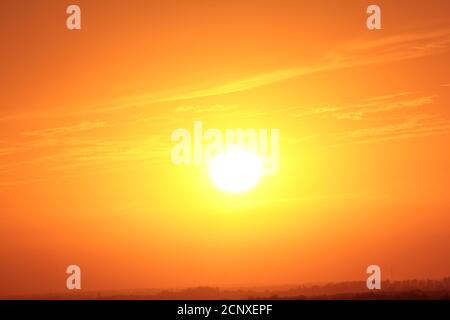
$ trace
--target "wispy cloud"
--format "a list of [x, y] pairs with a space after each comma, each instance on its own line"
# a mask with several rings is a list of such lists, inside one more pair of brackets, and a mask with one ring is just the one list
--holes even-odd
[[356, 42], [347, 45], [342, 48], [326, 54], [325, 59], [322, 63], [314, 66], [290, 68], [266, 73], [214, 87], [201, 90], [193, 91], [189, 93], [161, 99], [161, 101], [177, 100], [181, 100], [232, 93], [239, 92], [264, 86], [301, 76], [318, 72], [369, 64], [411, 59], [434, 54], [447, 50], [450, 44], [450, 30], [443, 30], [434, 32], [405, 34], [386, 37], [382, 39]]
[[10, 144], [11, 152], [7, 155], [13, 155], [19, 152], [28, 156], [25, 158], [21, 157], [17, 159], [13, 158], [5, 159], [0, 164], [0, 172], [9, 172], [18, 170], [23, 167], [39, 164], [40, 170], [46, 170], [53, 171], [71, 167], [69, 168], [97, 165], [104, 165], [114, 162], [128, 162], [146, 160], [157, 161], [169, 155], [168, 148], [170, 141], [166, 136], [158, 135], [140, 135], [113, 137], [109, 138], [87, 137], [75, 135], [68, 136], [65, 135], [61, 136], [53, 136], [50, 138], [37, 136], [30, 140]]
[[[347, 68], [398, 61], [413, 59], [436, 54], [447, 51], [450, 45], [450, 30], [441, 30], [419, 33], [409, 33], [390, 36], [375, 40], [354, 41], [324, 54], [321, 62], [314, 65], [292, 67], [249, 76], [244, 78], [200, 89], [182, 90], [175, 89], [164, 92], [158, 92], [123, 98], [112, 102], [87, 109], [70, 112], [65, 111], [64, 116], [105, 113], [136, 107], [146, 106], [157, 103], [180, 101], [237, 93], [275, 84], [284, 81], [320, 72], [337, 70]], [[1, 119], [0, 120], [12, 119], [12, 116]]]
[[398, 123], [362, 129], [348, 131], [338, 136], [339, 143], [335, 145], [374, 143], [386, 141], [405, 139], [409, 139], [430, 136], [450, 133], [450, 121], [440, 115], [421, 114], [421, 115], [410, 116]]
[[[439, 95], [433, 94], [414, 97], [415, 93], [411, 92], [398, 92], [369, 98], [359, 103], [335, 106], [319, 106], [304, 108], [296, 112], [292, 107], [294, 117], [299, 118], [307, 117], [316, 118], [312, 121], [320, 121], [326, 118], [355, 121], [353, 125], [346, 124], [344, 132], [326, 132], [322, 130], [321, 135], [311, 131], [308, 136], [325, 141], [326, 145], [338, 146], [352, 144], [363, 144], [403, 139], [407, 139], [446, 134], [450, 133], [450, 120], [444, 115], [440, 113], [429, 113], [432, 107], [436, 102]], [[361, 129], [348, 129], [348, 128], [361, 126], [360, 121], [378, 124], [371, 127], [366, 126]], [[429, 106], [425, 112], [418, 113], [414, 108], [419, 108]], [[296, 141], [292, 136], [289, 142], [294, 143], [302, 142], [303, 138]]]
[[15, 154], [16, 153], [24, 150], [24, 148], [23, 147], [15, 146], [3, 146], [5, 147], [0, 147], [0, 156]]
[[180, 113], [195, 113], [197, 114], [202, 113], [221, 112], [238, 109], [239, 107], [237, 104], [229, 105], [213, 104], [215, 105], [210, 105], [206, 106], [202, 105], [194, 105], [180, 106], [175, 109], [175, 112]]
[[431, 95], [414, 98], [402, 99], [392, 101], [396, 98], [409, 95], [412, 93], [397, 93], [399, 94], [394, 94], [377, 97], [373, 97], [362, 103], [336, 106], [322, 106], [310, 108], [305, 108], [301, 111], [293, 114], [294, 117], [300, 117], [320, 115], [327, 114], [338, 119], [357, 120], [375, 120], [372, 118], [365, 118], [366, 115], [403, 109], [419, 107], [431, 104], [435, 101], [438, 95]]
[[106, 123], [102, 121], [95, 122], [82, 122], [78, 124], [69, 126], [65, 126], [49, 128], [24, 132], [23, 134], [29, 136], [33, 136], [48, 137], [66, 135], [90, 130], [94, 129], [103, 128], [105, 127]]
[[0, 192], [3, 192], [8, 189], [8, 188], [17, 186], [26, 185], [43, 181], [43, 179], [30, 179], [28, 180], [21, 180], [5, 181], [1, 181], [0, 184]]
[[402, 92], [385, 95], [381, 96], [377, 96], [369, 98], [369, 99], [367, 100], [372, 101], [391, 100], [395, 98], [397, 98], [407, 96], [414, 94], [414, 92], [408, 91], [404, 92]]
[[437, 96], [438, 95], [430, 95], [432, 96], [417, 97], [419, 98], [397, 101], [392, 102], [370, 103], [363, 105], [357, 106], [355, 111], [340, 113], [336, 114], [336, 117], [341, 119], [360, 120], [364, 120], [366, 115], [371, 114], [391, 111], [409, 108], [414, 108], [432, 104]]

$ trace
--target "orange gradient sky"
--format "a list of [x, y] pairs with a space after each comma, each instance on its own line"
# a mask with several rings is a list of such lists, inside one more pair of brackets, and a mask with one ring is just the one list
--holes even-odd
[[[81, 266], [83, 290], [93, 290], [203, 286], [248, 286], [365, 279], [368, 264], [381, 265], [383, 279], [438, 278], [450, 275], [450, 108], [450, 1], [375, 1], [382, 9], [382, 31], [368, 31], [366, 23], [368, 1], [152, 1], [140, 0], [29, 1], [17, 0], [0, 2], [0, 295], [65, 292], [66, 267], [72, 263]], [[212, 183], [204, 166], [175, 166], [171, 161], [171, 134], [177, 127], [192, 130], [193, 120], [201, 120], [207, 128], [280, 128], [280, 170], [276, 175], [263, 177], [257, 187], [248, 193], [233, 195], [220, 191]], [[66, 6], [77, 2], [82, 9], [82, 30], [66, 30]]]

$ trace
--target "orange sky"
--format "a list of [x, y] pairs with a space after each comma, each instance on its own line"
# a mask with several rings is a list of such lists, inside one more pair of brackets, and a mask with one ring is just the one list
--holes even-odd
[[[383, 278], [438, 278], [450, 275], [450, 170], [450, 108], [450, 35], [450, 1], [375, 1], [382, 9], [382, 31], [369, 31], [366, 27], [366, 1], [136, 1], [101, 0], [28, 2], [21, 0], [0, 2], [0, 133], [0, 294], [64, 292], [67, 265], [80, 265], [84, 290], [201, 286], [269, 285], [364, 279], [368, 264], [381, 265]], [[202, 120], [206, 128], [280, 128], [280, 170], [275, 176], [265, 176], [254, 190], [240, 195], [226, 194], [212, 185], [204, 166], [175, 166], [170, 160], [172, 130], [192, 127], [194, 120]], [[66, 30], [66, 6], [78, 2], [82, 11], [82, 30]]]

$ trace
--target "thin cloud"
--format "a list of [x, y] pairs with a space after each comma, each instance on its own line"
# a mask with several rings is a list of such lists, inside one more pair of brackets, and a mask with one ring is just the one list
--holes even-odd
[[406, 91], [408, 92], [401, 92], [387, 95], [372, 97], [367, 100], [371, 101], [390, 100], [391, 100], [395, 98], [407, 96], [414, 94], [414, 92]]
[[446, 134], [450, 133], [450, 121], [440, 115], [436, 115], [422, 114], [423, 115], [409, 116], [403, 121], [398, 123], [362, 129], [349, 131], [341, 135], [338, 139], [342, 141], [334, 146], [353, 144], [362, 144], [380, 142], [395, 140], [416, 138], [423, 137]]
[[374, 120], [371, 118], [369, 119], [365, 117], [366, 115], [403, 109], [419, 107], [432, 104], [438, 96], [436, 95], [431, 95], [414, 98], [395, 100], [395, 98], [408, 95], [411, 93], [397, 93], [399, 94], [394, 94], [371, 98], [366, 102], [354, 104], [335, 106], [325, 106], [310, 108], [293, 114], [294, 117], [302, 117], [328, 114], [338, 119], [357, 120]]
[[391, 111], [410, 108], [414, 108], [432, 104], [437, 96], [438, 95], [432, 95], [430, 96], [426, 96], [413, 99], [404, 100], [392, 102], [384, 103], [370, 103], [366, 105], [358, 106], [359, 110], [353, 111], [351, 112], [339, 113], [334, 116], [339, 119], [360, 120], [364, 120], [366, 115], [371, 114]]
[[7, 155], [16, 154], [16, 153], [24, 150], [24, 148], [16, 146], [8, 146], [4, 147], [0, 147], [0, 156], [3, 156]]
[[197, 114], [201, 113], [222, 112], [231, 110], [235, 110], [239, 108], [239, 106], [235, 104], [231, 105], [227, 105], [215, 104], [208, 106], [196, 105], [180, 106], [175, 109], [176, 114], [177, 113], [193, 113]]
[[94, 165], [104, 165], [111, 162], [123, 162], [147, 160], [153, 161], [167, 157], [169, 153], [168, 148], [170, 141], [166, 136], [159, 135], [145, 136], [126, 136], [115, 138], [98, 138], [75, 136], [64, 136], [53, 137], [50, 139], [39, 137], [33, 140], [11, 144], [11, 148], [15, 148], [24, 154], [28, 153], [29, 157], [25, 160], [12, 160], [3, 162], [0, 166], [0, 172], [9, 172], [18, 170], [25, 166], [32, 166], [38, 164], [42, 167], [48, 168], [49, 172], [65, 168], [70, 168]]
[[189, 92], [155, 98], [155, 95], [151, 96], [143, 96], [121, 106], [119, 105], [109, 110], [163, 102], [180, 101], [236, 93], [258, 88], [299, 77], [325, 71], [329, 71], [365, 65], [398, 61], [412, 59], [435, 54], [448, 50], [450, 43], [450, 30], [445, 30], [427, 33], [418, 33], [398, 35], [389, 37], [379, 40], [373, 40], [355, 43], [345, 46], [340, 50], [336, 50], [325, 55], [325, 59], [320, 65], [283, 69], [257, 75], [232, 82], [199, 90], [194, 90]]
[[28, 180], [20, 180], [4, 181], [0, 182], [0, 192], [3, 192], [10, 188], [18, 186], [26, 185], [34, 183], [38, 183], [43, 181], [43, 179], [30, 179]]
[[[146, 106], [158, 103], [180, 101], [237, 93], [275, 84], [284, 81], [316, 73], [354, 67], [413, 59], [432, 55], [447, 51], [450, 45], [450, 30], [445, 30], [422, 33], [413, 33], [396, 35], [375, 40], [353, 42], [325, 54], [322, 62], [315, 65], [282, 69], [247, 77], [242, 79], [201, 89], [187, 90], [183, 92], [176, 90], [148, 94], [121, 99], [103, 106], [96, 107], [81, 111], [65, 112], [63, 116], [70, 116], [86, 114], [93, 114], [113, 112], [135, 107]], [[8, 116], [0, 120], [14, 119], [14, 116]], [[15, 117], [22, 117], [27, 115], [23, 114]]]
[[94, 129], [103, 128], [105, 127], [106, 123], [102, 121], [96, 122], [82, 122], [76, 125], [56, 127], [38, 130], [24, 132], [23, 134], [28, 136], [51, 137], [77, 133]]
[[369, 41], [355, 41], [346, 45], [345, 48], [350, 51], [381, 49], [382, 48], [390, 48], [400, 46], [409, 46], [413, 48], [422, 45], [422, 47], [426, 45], [434, 47], [440, 47], [435, 44], [444, 42], [448, 42], [450, 34], [450, 30], [446, 29], [432, 31], [400, 34]]

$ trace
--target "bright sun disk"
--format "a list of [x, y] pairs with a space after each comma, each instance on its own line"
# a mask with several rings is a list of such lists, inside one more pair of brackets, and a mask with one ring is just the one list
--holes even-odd
[[211, 178], [216, 186], [223, 191], [237, 193], [244, 192], [249, 190], [256, 186], [262, 175], [262, 163], [261, 158], [257, 155], [244, 150], [229, 150], [214, 157], [209, 164], [209, 171]]

